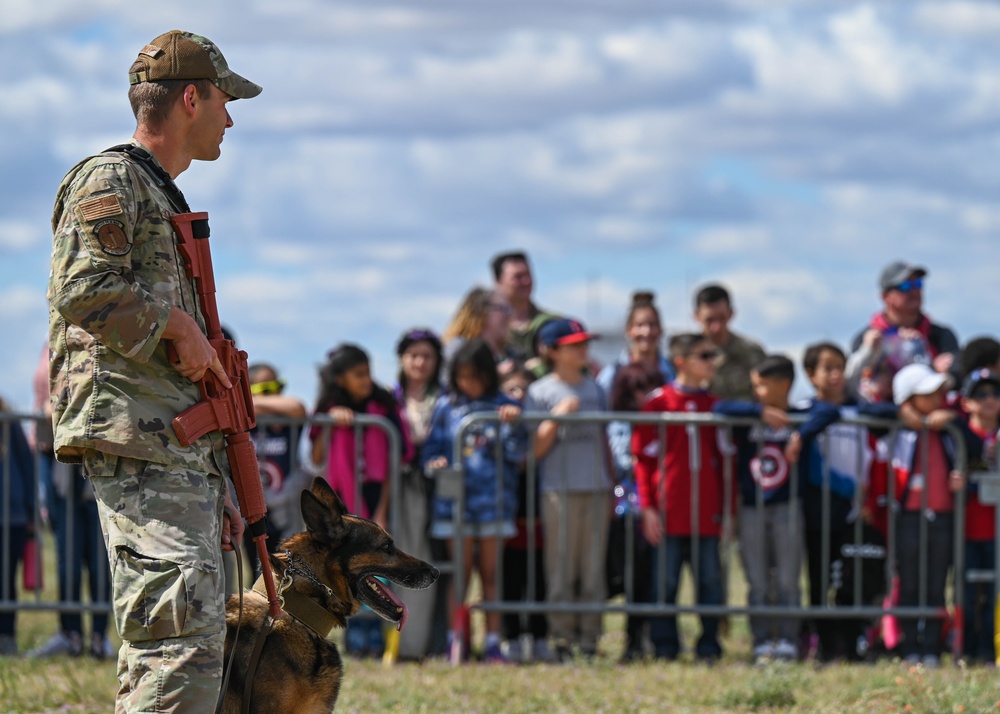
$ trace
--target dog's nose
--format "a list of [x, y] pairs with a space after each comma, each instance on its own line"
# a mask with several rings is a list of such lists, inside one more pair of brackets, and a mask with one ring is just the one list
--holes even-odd
[[439, 569], [433, 566], [430, 566], [431, 576], [436, 580], [440, 576], [440, 572]]

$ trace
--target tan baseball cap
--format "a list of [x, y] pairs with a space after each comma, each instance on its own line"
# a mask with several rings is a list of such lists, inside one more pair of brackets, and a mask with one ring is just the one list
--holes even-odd
[[130, 85], [161, 80], [186, 80], [207, 79], [233, 98], [252, 98], [261, 93], [262, 87], [231, 71], [223, 55], [216, 45], [205, 37], [178, 30], [173, 30], [159, 36], [143, 47], [129, 71]]

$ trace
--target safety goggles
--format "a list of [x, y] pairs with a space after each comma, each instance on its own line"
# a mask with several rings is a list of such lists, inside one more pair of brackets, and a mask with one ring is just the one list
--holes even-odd
[[251, 384], [250, 387], [251, 394], [256, 395], [272, 395], [281, 393], [286, 384], [286, 379], [277, 379]]

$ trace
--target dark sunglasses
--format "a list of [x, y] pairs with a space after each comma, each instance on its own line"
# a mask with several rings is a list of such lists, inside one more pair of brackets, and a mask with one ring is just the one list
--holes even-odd
[[698, 352], [693, 353], [690, 355], [704, 361], [713, 361], [719, 356], [719, 352], [716, 350], [706, 350]]
[[914, 290], [922, 289], [923, 285], [923, 278], [917, 278], [907, 279], [895, 286], [894, 289], [905, 293]]

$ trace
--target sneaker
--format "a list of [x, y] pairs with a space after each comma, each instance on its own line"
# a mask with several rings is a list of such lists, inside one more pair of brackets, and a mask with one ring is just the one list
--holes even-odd
[[780, 639], [774, 647], [773, 654], [774, 658], [780, 661], [789, 662], [797, 660], [798, 656], [798, 648], [794, 643], [786, 639]]
[[506, 660], [515, 663], [521, 663], [524, 659], [524, 652], [522, 648], [520, 640], [515, 638], [507, 641], [503, 644], [505, 650], [504, 655]]
[[464, 647], [463, 638], [450, 632], [448, 643], [448, 658], [452, 666], [458, 666], [467, 660], [468, 650]]
[[940, 660], [938, 656], [933, 654], [924, 655], [921, 662], [924, 667], [928, 669], [936, 669], [940, 667]]
[[18, 652], [16, 641], [14, 637], [9, 635], [0, 635], [0, 656], [16, 656]]
[[493, 644], [486, 647], [484, 654], [484, 661], [491, 664], [503, 664], [507, 662], [507, 660], [502, 652], [499, 644]]
[[771, 662], [774, 657], [774, 653], [775, 647], [774, 643], [770, 641], [766, 641], [754, 647], [752, 655], [754, 664], [757, 666], [762, 666]]
[[916, 654], [909, 654], [903, 661], [904, 665], [908, 667], [918, 666], [920, 663], [920, 656]]
[[59, 656], [79, 657], [83, 651], [82, 637], [80, 633], [76, 632], [67, 633], [60, 630], [55, 634], [43, 645], [28, 652], [27, 657], [32, 658], [45, 658]]
[[90, 656], [98, 660], [104, 660], [113, 658], [118, 655], [114, 650], [110, 641], [105, 635], [96, 632], [91, 635], [88, 653]]
[[545, 638], [536, 638], [533, 643], [532, 648], [532, 656], [535, 662], [550, 663], [554, 661], [554, 655]]

